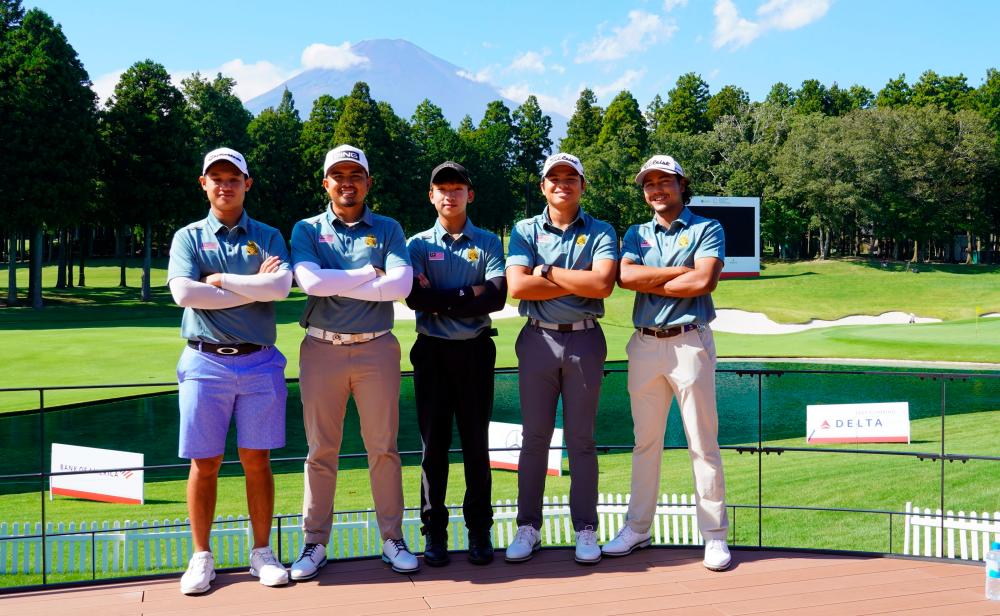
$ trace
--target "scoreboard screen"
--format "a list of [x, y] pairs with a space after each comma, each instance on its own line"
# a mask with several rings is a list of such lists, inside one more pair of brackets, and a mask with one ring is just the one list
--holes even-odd
[[760, 270], [760, 199], [755, 197], [714, 197], [694, 196], [688, 206], [691, 211], [701, 216], [718, 220], [722, 226], [725, 234], [725, 251], [726, 257], [722, 277], [746, 277], [759, 276]]

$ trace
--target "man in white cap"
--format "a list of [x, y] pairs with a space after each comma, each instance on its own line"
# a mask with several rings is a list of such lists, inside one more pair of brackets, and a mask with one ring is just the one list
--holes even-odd
[[653, 213], [652, 221], [630, 227], [623, 240], [619, 285], [636, 292], [633, 319], [636, 330], [628, 344], [628, 382], [635, 437], [630, 500], [626, 523], [616, 537], [601, 548], [606, 556], [622, 556], [651, 543], [650, 530], [660, 490], [660, 473], [665, 429], [672, 398], [676, 396], [686, 434], [693, 468], [698, 526], [706, 542], [704, 566], [717, 572], [728, 568], [732, 559], [726, 542], [728, 528], [722, 460], [719, 446], [715, 381], [716, 351], [709, 323], [716, 317], [711, 292], [716, 288], [724, 263], [724, 233], [718, 221], [697, 216], [686, 207], [692, 193], [682, 167], [671, 156], [655, 155], [644, 164], [635, 179]]
[[309, 297], [300, 324], [307, 330], [300, 349], [300, 385], [305, 430], [309, 446], [305, 468], [305, 487], [303, 511], [304, 549], [292, 566], [291, 578], [295, 580], [311, 579], [326, 562], [326, 544], [330, 538], [338, 462], [348, 397], [354, 396], [360, 419], [362, 437], [367, 453], [372, 493], [383, 546], [383, 560], [399, 573], [412, 573], [420, 567], [402, 537], [403, 498], [400, 457], [397, 448], [401, 345], [393, 334], [393, 302], [409, 295], [413, 276], [402, 228], [395, 220], [372, 212], [364, 202], [372, 183], [364, 151], [349, 145], [341, 145], [328, 152], [323, 165], [323, 186], [330, 198], [329, 207], [321, 214], [297, 222], [291, 240], [295, 279]]
[[604, 315], [603, 299], [612, 292], [617, 270], [617, 239], [613, 227], [588, 215], [579, 205], [585, 187], [584, 170], [577, 156], [561, 153], [550, 156], [543, 165], [540, 187], [548, 205], [540, 214], [516, 224], [510, 235], [506, 271], [511, 296], [520, 300], [519, 313], [528, 319], [516, 342], [523, 434], [518, 473], [518, 529], [504, 556], [509, 563], [529, 560], [540, 547], [540, 532], [548, 453], [558, 404], [562, 397], [563, 423], [571, 473], [570, 504], [571, 516], [576, 535], [575, 561], [585, 564], [599, 563], [602, 553], [596, 541], [598, 484], [598, 467], [594, 430], [607, 348], [598, 320]]
[[183, 594], [206, 593], [215, 575], [209, 537], [216, 504], [217, 481], [231, 419], [236, 423], [238, 452], [246, 477], [246, 491], [254, 541], [250, 559], [250, 573], [267, 586], [286, 585], [289, 576], [269, 546], [274, 500], [274, 487], [268, 452], [285, 445], [285, 358], [276, 348], [275, 301], [287, 296], [292, 280], [285, 241], [277, 230], [251, 219], [243, 209], [244, 198], [252, 183], [244, 157], [233, 149], [220, 148], [206, 154], [199, 180], [211, 206], [208, 216], [179, 230], [173, 238], [168, 269], [168, 283], [175, 302], [184, 308], [180, 335], [188, 340], [177, 367], [180, 420], [179, 456], [191, 459], [187, 496], [194, 552], [180, 582]]

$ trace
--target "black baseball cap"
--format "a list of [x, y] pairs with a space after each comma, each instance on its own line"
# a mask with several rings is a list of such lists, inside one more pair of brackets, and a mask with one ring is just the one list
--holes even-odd
[[467, 170], [461, 164], [451, 161], [446, 161], [435, 167], [430, 176], [430, 184], [450, 182], [448, 181], [463, 183], [471, 187], [472, 183]]

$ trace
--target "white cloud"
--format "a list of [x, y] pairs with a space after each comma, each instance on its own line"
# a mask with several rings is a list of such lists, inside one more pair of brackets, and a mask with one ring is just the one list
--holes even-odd
[[687, 6], [689, 0], [664, 0], [663, 4], [665, 12], [670, 12], [676, 8], [682, 8]]
[[490, 82], [494, 75], [497, 68], [497, 65], [490, 65], [474, 73], [466, 70], [460, 70], [456, 72], [457, 75], [475, 82], [486, 83]]
[[551, 64], [548, 68], [554, 72], [561, 74], [565, 74], [567, 68], [558, 64]]
[[546, 69], [542, 55], [534, 51], [530, 51], [519, 54], [507, 69], [511, 71], [544, 73]]
[[571, 116], [575, 107], [576, 95], [567, 90], [560, 96], [542, 94], [533, 90], [528, 84], [522, 83], [499, 89], [503, 96], [520, 104], [524, 102], [530, 95], [534, 95], [543, 111], [558, 113], [567, 117]]
[[720, 69], [718, 68], [713, 68], [708, 74], [708, 78], [711, 79], [715, 79], [720, 73]]
[[769, 30], [791, 30], [803, 27], [820, 19], [829, 11], [831, 0], [769, 0], [759, 5], [756, 11], [759, 20], [752, 21], [742, 17], [732, 0], [717, 0], [714, 9], [716, 21], [713, 43], [715, 48], [729, 46], [732, 50], [744, 47]]
[[637, 10], [628, 13], [629, 20], [626, 25], [612, 28], [612, 34], [605, 36], [599, 35], [592, 40], [579, 45], [576, 63], [617, 60], [641, 51], [660, 41], [668, 39], [677, 31], [677, 25], [672, 19], [664, 20], [658, 15]]
[[236, 81], [234, 92], [241, 100], [246, 101], [271, 89], [288, 79], [297, 71], [291, 72], [266, 61], [261, 61], [249, 64], [240, 59], [235, 59], [223, 64], [218, 70], [206, 71], [202, 74], [213, 76], [220, 71], [224, 76], [233, 77]]
[[332, 46], [320, 43], [314, 43], [306, 47], [302, 52], [301, 63], [305, 69], [320, 68], [331, 69], [343, 71], [356, 66], [368, 64], [370, 62], [368, 58], [354, 53], [349, 42], [345, 42], [338, 46]]
[[622, 76], [610, 83], [602, 85], [595, 85], [593, 88], [594, 93], [600, 98], [617, 95], [620, 91], [628, 89], [635, 83], [642, 79], [648, 71], [644, 68], [640, 70], [628, 69]]
[[93, 80], [91, 88], [98, 96], [98, 104], [103, 107], [104, 104], [113, 93], [116, 86], [124, 70], [116, 70], [102, 75]]

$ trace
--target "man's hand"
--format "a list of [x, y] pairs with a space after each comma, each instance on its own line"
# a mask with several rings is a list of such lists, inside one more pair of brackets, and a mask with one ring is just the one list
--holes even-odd
[[540, 264], [535, 266], [532, 270], [532, 274], [530, 275], [537, 276], [541, 276], [541, 271], [542, 267], [546, 264]]
[[202, 278], [200, 281], [206, 284], [221, 288], [222, 282], [222, 273], [213, 273]]
[[377, 277], [384, 277], [387, 273], [382, 269], [373, 266], [374, 269]]
[[432, 288], [431, 282], [429, 280], [423, 273], [419, 273], [417, 277], [418, 282], [421, 288], [427, 289]]
[[485, 290], [485, 285], [474, 285], [471, 287], [474, 295], [476, 297], [480, 296]]
[[279, 271], [279, 268], [282, 263], [281, 259], [277, 256], [270, 256], [264, 260], [259, 269], [258, 273], [275, 273]]

